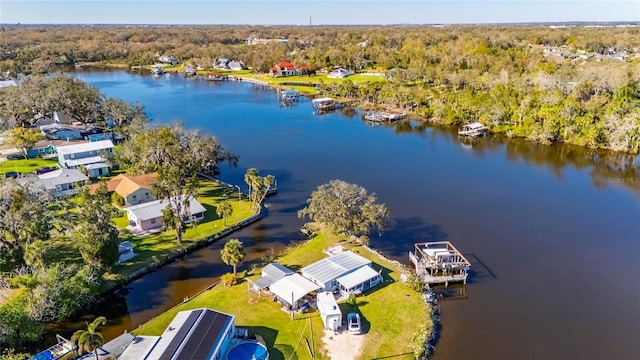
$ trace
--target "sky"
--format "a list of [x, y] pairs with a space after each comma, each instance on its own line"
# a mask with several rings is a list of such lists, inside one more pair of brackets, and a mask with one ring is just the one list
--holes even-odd
[[344, 1], [288, 0], [273, 1], [269, 0], [240, 1], [218, 0], [166, 0], [162, 1], [148, 0], [129, 1], [121, 0], [0, 0], [0, 23], [5, 24], [199, 24], [207, 25], [220, 24], [253, 25], [308, 25], [310, 21], [314, 25], [342, 24], [347, 25], [382, 24], [457, 24], [482, 23], [562, 22], [583, 21], [595, 22], [618, 21], [640, 22], [640, 0], [631, 1], [625, 0], [496, 0], [348, 0]]

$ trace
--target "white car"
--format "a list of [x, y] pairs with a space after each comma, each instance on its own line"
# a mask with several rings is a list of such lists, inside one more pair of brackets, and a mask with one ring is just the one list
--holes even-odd
[[354, 334], [360, 334], [361, 332], [361, 326], [360, 315], [356, 313], [349, 313], [347, 316], [347, 327], [350, 332]]

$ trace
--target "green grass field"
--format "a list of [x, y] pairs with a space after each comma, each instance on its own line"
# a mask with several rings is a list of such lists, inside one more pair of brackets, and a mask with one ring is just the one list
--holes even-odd
[[[207, 210], [205, 217], [197, 226], [190, 226], [183, 236], [183, 245], [178, 245], [174, 230], [142, 236], [133, 236], [126, 228], [128, 221], [124, 212], [120, 217], [114, 218], [114, 222], [121, 231], [120, 241], [132, 241], [136, 255], [132, 260], [113, 268], [113, 272], [123, 275], [129, 274], [165, 257], [179, 249], [184, 248], [197, 241], [204, 239], [225, 229], [224, 221], [216, 215], [216, 206], [219, 202], [227, 199], [231, 200], [234, 211], [231, 217], [227, 219], [227, 226], [233, 225], [253, 214], [249, 207], [249, 201], [244, 197], [238, 202], [238, 192], [216, 182], [208, 180], [200, 180], [200, 195], [197, 199]], [[82, 259], [78, 250], [74, 245], [73, 236], [59, 235], [52, 239], [51, 243], [50, 258], [69, 263], [82, 263]], [[58, 209], [58, 216], [72, 217], [76, 209], [72, 208], [67, 210]]]
[[46, 166], [57, 167], [57, 158], [47, 159], [37, 158], [32, 159], [10, 160], [0, 163], [0, 175], [3, 175], [7, 172], [15, 171], [21, 173], [31, 173], [39, 168]]
[[355, 84], [359, 84], [369, 82], [387, 82], [385, 78], [378, 76], [372, 76], [359, 74], [355, 74], [343, 79], [336, 79], [328, 78], [327, 75], [303, 76], [277, 77], [277, 78], [272, 77], [268, 74], [250, 74], [242, 76], [259, 80], [272, 84], [279, 84], [289, 82], [295, 82], [317, 84], [323, 83], [327, 84], [332, 83], [340, 83], [346, 80], [350, 80]]
[[131, 273], [169, 255], [180, 248], [184, 248], [195, 242], [206, 238], [225, 229], [224, 220], [216, 215], [216, 205], [223, 200], [230, 200], [233, 207], [233, 215], [227, 219], [227, 226], [233, 225], [254, 214], [250, 209], [250, 204], [246, 197], [239, 202], [237, 191], [231, 189], [214, 181], [201, 180], [199, 189], [200, 195], [197, 199], [206, 209], [205, 218], [195, 226], [190, 226], [183, 236], [183, 245], [177, 243], [175, 231], [171, 230], [143, 236], [133, 236], [124, 228], [129, 224], [125, 214], [121, 217], [113, 219], [117, 226], [123, 230], [122, 241], [131, 241], [134, 246], [136, 256], [131, 260], [114, 268], [115, 272], [122, 274]]
[[[279, 360], [295, 358], [300, 359], [312, 359], [305, 344], [305, 338], [311, 340], [309, 320], [313, 329], [314, 349], [321, 352], [317, 359], [325, 358], [322, 341], [323, 327], [322, 321], [317, 310], [302, 314], [296, 314], [294, 320], [290, 319], [289, 313], [282, 311], [278, 303], [274, 303], [269, 295], [260, 297], [247, 291], [247, 285], [244, 281], [238, 285], [231, 287], [216, 286], [189, 301], [161, 315], [138, 328], [133, 333], [140, 335], [160, 335], [178, 311], [205, 307], [236, 315], [236, 326], [248, 327], [252, 335], [261, 335], [267, 343], [271, 359]], [[360, 359], [412, 359], [411, 344], [419, 324], [426, 324], [430, 322], [426, 308], [418, 294], [399, 281], [400, 274], [396, 266], [364, 248], [355, 246], [352, 250], [372, 260], [374, 269], [382, 269], [384, 282], [357, 298], [357, 307], [353, 308], [346, 304], [339, 304], [346, 317], [346, 312], [358, 311], [361, 315], [364, 332], [364, 343]], [[337, 243], [337, 238], [321, 235], [296, 247], [289, 247], [277, 261], [294, 269], [298, 269], [325, 257], [321, 250]], [[253, 274], [250, 278], [256, 280], [260, 274]]]

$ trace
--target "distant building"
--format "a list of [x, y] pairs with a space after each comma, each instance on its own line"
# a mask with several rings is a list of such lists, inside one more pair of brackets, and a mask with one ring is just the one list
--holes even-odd
[[299, 72], [295, 65], [291, 63], [283, 61], [276, 64], [270, 69], [270, 76], [275, 77], [282, 77], [295, 76], [299, 75]]
[[19, 85], [18, 84], [15, 80], [1, 80], [0, 83], [0, 88], [15, 86]]
[[171, 56], [163, 55], [159, 57], [159, 62], [166, 64], [174, 65], [178, 64], [178, 60], [175, 57]]
[[250, 45], [261, 44], [276, 43], [285, 44], [289, 43], [287, 39], [263, 39], [252, 37], [245, 39], [246, 43]]
[[329, 78], [341, 79], [349, 76], [353, 74], [349, 71], [343, 68], [337, 68], [333, 70], [326, 76]]

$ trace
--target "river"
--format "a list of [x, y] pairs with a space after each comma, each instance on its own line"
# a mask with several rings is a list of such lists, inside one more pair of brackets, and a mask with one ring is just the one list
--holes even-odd
[[[171, 76], [156, 78], [119, 71], [83, 72], [73, 74], [109, 96], [143, 104], [148, 115], [158, 123], [181, 119], [186, 127], [215, 135], [226, 147], [241, 157], [238, 168], [222, 167], [222, 180], [247, 187], [242, 178], [247, 168], [258, 167], [260, 174], [277, 176], [279, 195], [269, 199], [266, 218], [232, 235], [243, 241], [249, 252], [245, 268], [271, 248], [277, 249], [302, 238], [299, 229], [303, 222], [295, 215], [316, 186], [336, 178], [364, 186], [388, 206], [392, 217], [382, 237], [372, 236], [372, 245], [391, 258], [407, 263], [407, 254], [416, 242], [450, 240], [472, 263], [472, 274], [464, 292], [441, 301], [441, 329], [435, 359], [554, 359], [558, 358], [629, 359], [640, 355], [640, 179], [637, 162], [631, 170], [620, 170], [621, 156], [608, 156], [572, 146], [542, 146], [523, 141], [489, 137], [461, 143], [454, 129], [427, 127], [408, 121], [389, 126], [373, 127], [362, 121], [358, 111], [344, 111], [319, 116], [313, 114], [309, 100], [303, 100], [291, 107], [280, 107], [272, 90], [243, 82], [215, 82]], [[94, 310], [111, 321], [104, 333], [108, 339], [136, 327], [213, 283], [217, 276], [231, 269], [220, 262], [221, 241], [129, 284], [126, 291]]]

